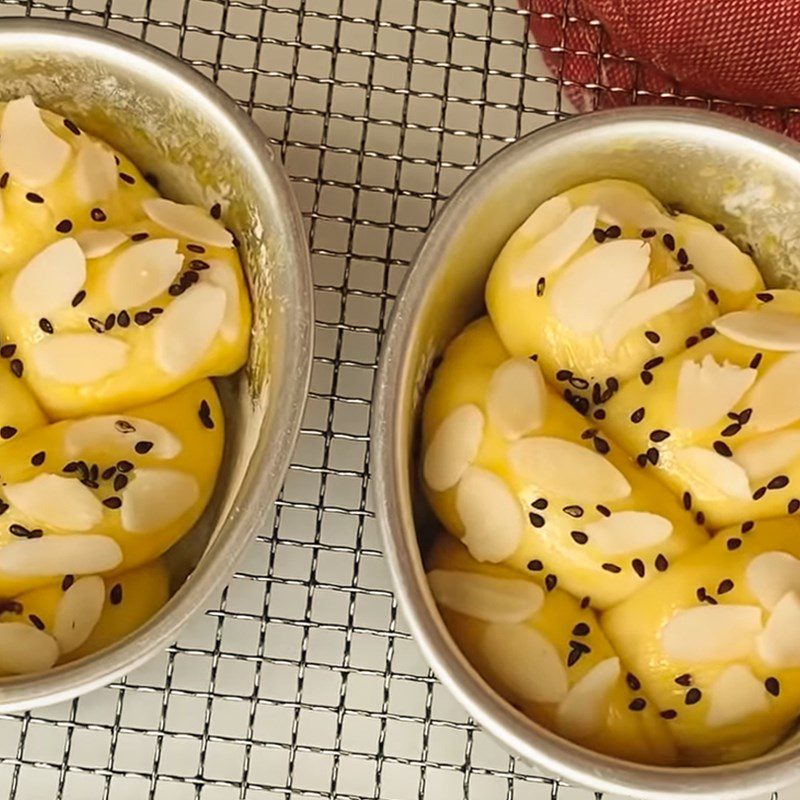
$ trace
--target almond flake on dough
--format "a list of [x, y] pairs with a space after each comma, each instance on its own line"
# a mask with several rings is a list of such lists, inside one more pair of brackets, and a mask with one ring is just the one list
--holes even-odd
[[220, 223], [214, 219], [202, 209], [196, 206], [180, 204], [163, 198], [152, 198], [142, 201], [142, 207], [146, 215], [158, 225], [194, 242], [216, 247], [228, 248], [233, 247], [233, 238], [230, 232]]
[[769, 700], [763, 683], [757, 679], [749, 667], [742, 664], [735, 664], [726, 668], [707, 689], [707, 696], [709, 707], [706, 717], [706, 724], [712, 728], [739, 723], [753, 715], [766, 712], [769, 708]]
[[599, 454], [580, 445], [555, 437], [538, 436], [521, 439], [509, 446], [509, 456], [511, 465], [519, 477], [544, 493], [552, 493], [578, 502], [593, 503], [609, 502], [627, 497], [631, 494], [630, 484], [620, 471]]
[[68, 574], [79, 575], [100, 573], [114, 569], [122, 562], [122, 552], [115, 540], [107, 536], [90, 534], [67, 534], [63, 535], [47, 535], [40, 538], [11, 541], [0, 547], [0, 572], [16, 577], [54, 577]]
[[29, 624], [20, 622], [0, 622], [0, 675], [5, 674], [20, 675], [46, 671], [54, 665], [60, 655], [58, 645], [53, 637]]
[[114, 153], [107, 147], [81, 136], [83, 140], [77, 154], [73, 179], [76, 193], [83, 203], [88, 204], [99, 202], [105, 200], [116, 190], [118, 182], [117, 168]]
[[786, 312], [762, 310], [754, 311], [733, 311], [715, 320], [711, 323], [722, 335], [735, 342], [764, 350], [786, 352], [800, 350], [800, 316]]
[[743, 500], [751, 500], [751, 491], [747, 474], [743, 468], [731, 458], [724, 457], [712, 450], [700, 447], [692, 446], [675, 451], [674, 456], [676, 463], [690, 471], [700, 484], [695, 486], [694, 492], [699, 499], [714, 500], [722, 497]]
[[166, 291], [181, 268], [184, 259], [183, 254], [177, 253], [178, 239], [149, 239], [145, 241], [133, 244], [115, 257], [108, 271], [106, 279], [108, 292], [113, 305], [119, 308], [134, 307], [144, 304]]
[[580, 740], [591, 736], [601, 730], [607, 718], [609, 709], [609, 696], [620, 675], [620, 663], [618, 657], [610, 657], [596, 664], [579, 680], [570, 688], [568, 693], [558, 706], [557, 713], [557, 729], [567, 738]]
[[743, 368], [726, 362], [721, 366], [712, 355], [708, 354], [699, 362], [687, 360], [681, 364], [678, 380], [675, 413], [675, 420], [678, 427], [693, 430], [699, 430], [713, 425], [737, 404], [754, 382], [757, 376], [757, 369]]
[[87, 229], [77, 233], [74, 237], [83, 252], [86, 259], [100, 258], [112, 252], [118, 247], [128, 240], [127, 236], [118, 230], [110, 229]]
[[445, 491], [455, 486], [476, 457], [483, 438], [484, 428], [484, 415], [475, 404], [465, 404], [454, 409], [438, 426], [426, 450], [423, 465], [423, 474], [426, 484], [434, 491]]
[[566, 669], [553, 644], [534, 628], [523, 624], [490, 624], [484, 633], [481, 643], [482, 652], [491, 670], [517, 700], [545, 703], [559, 703], [568, 693], [568, 679]]
[[14, 304], [20, 311], [37, 320], [63, 308], [69, 308], [71, 300], [86, 281], [86, 258], [76, 239], [69, 237], [57, 241], [47, 246], [31, 259], [16, 275], [11, 291], [11, 297]]
[[241, 317], [240, 301], [239, 297], [240, 291], [234, 267], [229, 263], [221, 259], [208, 259], [209, 269], [204, 271], [203, 279], [224, 290], [226, 297], [225, 311], [220, 329], [220, 334], [223, 340], [230, 343], [236, 340], [240, 333]]
[[544, 592], [537, 584], [520, 579], [502, 578], [471, 572], [436, 569], [427, 574], [428, 582], [434, 598], [438, 604], [461, 614], [490, 623], [516, 623], [524, 621], [539, 611], [544, 601]]
[[745, 574], [749, 589], [765, 609], [771, 610], [786, 593], [794, 591], [800, 592], [800, 560], [791, 554], [781, 551], [767, 551], [756, 555], [747, 566]]
[[745, 469], [751, 484], [774, 476], [783, 472], [800, 457], [800, 430], [786, 430], [765, 434], [738, 446], [733, 459]]
[[757, 650], [762, 660], [771, 667], [782, 668], [793, 668], [800, 667], [800, 597], [794, 590], [785, 594], [775, 606], [765, 625], [764, 630], [757, 639]]
[[150, 420], [123, 414], [94, 416], [70, 422], [66, 428], [63, 442], [67, 458], [75, 459], [88, 451], [99, 450], [107, 451], [112, 448], [121, 448], [133, 451], [136, 443], [141, 440], [152, 442], [153, 446], [148, 455], [152, 457], [167, 459], [175, 458], [182, 450], [181, 440], [165, 427]]
[[534, 287], [540, 278], [546, 276], [562, 267], [578, 250], [591, 235], [595, 225], [597, 208], [593, 206], [581, 206], [573, 211], [565, 220], [549, 233], [543, 236], [529, 248], [520, 254], [519, 261], [510, 277], [511, 286], [514, 290]]
[[616, 224], [623, 228], [630, 227], [636, 228], [638, 231], [649, 228], [668, 230], [672, 228], [672, 219], [660, 211], [655, 203], [646, 197], [648, 193], [637, 186], [620, 181], [602, 181], [590, 186], [581, 187], [581, 195], [585, 202], [599, 207], [598, 218], [608, 225]]
[[[656, 317], [671, 310], [692, 297], [696, 288], [696, 280], [691, 279], [665, 280], [630, 297], [612, 312], [600, 329], [600, 336], [607, 353], [613, 353], [624, 338], [631, 332], [640, 328]], [[644, 273], [649, 277], [649, 272]]]
[[154, 532], [165, 528], [177, 520], [194, 506], [200, 498], [200, 490], [197, 480], [193, 475], [179, 470], [139, 467], [132, 473], [133, 477], [122, 493], [121, 523], [124, 530], [132, 533], [143, 534]]
[[80, 647], [89, 637], [99, 621], [105, 601], [105, 583], [98, 575], [83, 577], [74, 582], [61, 596], [55, 610], [52, 634], [57, 641], [62, 654], [68, 653]]
[[458, 483], [455, 502], [456, 510], [464, 527], [463, 543], [477, 561], [499, 562], [512, 555], [520, 544], [524, 529], [524, 522], [519, 500], [504, 481], [494, 473], [471, 465]]
[[112, 337], [107, 334], [101, 335], [94, 333], [63, 333], [49, 336], [35, 343], [32, 351], [34, 367], [45, 377], [61, 383], [73, 385], [93, 383], [124, 368], [127, 362], [129, 346], [126, 342]]
[[223, 289], [206, 283], [199, 283], [170, 303], [154, 325], [154, 354], [158, 366], [169, 375], [182, 375], [188, 372], [205, 357], [220, 329], [224, 316], [227, 296]]
[[733, 660], [747, 657], [754, 645], [756, 636], [762, 631], [761, 608], [755, 605], [704, 605], [676, 611], [661, 630], [661, 644], [664, 652], [669, 658], [690, 663]]
[[754, 386], [747, 399], [747, 404], [752, 410], [752, 418], [750, 425], [756, 430], [765, 432], [775, 430], [800, 420], [800, 394], [797, 390], [797, 377], [800, 372], [800, 353], [793, 353], [784, 356], [767, 369]]
[[573, 331], [584, 333], [593, 332], [603, 325], [615, 309], [632, 295], [648, 268], [650, 253], [650, 245], [637, 239], [621, 239], [598, 245], [577, 258], [564, 270], [550, 292], [551, 308], [556, 317]]
[[539, 365], [524, 356], [507, 360], [494, 371], [487, 389], [486, 404], [489, 419], [507, 440], [514, 440], [539, 428], [544, 419], [547, 396], [544, 380]]
[[71, 154], [71, 147], [53, 132], [46, 124], [30, 96], [8, 102], [0, 126], [0, 162], [15, 180], [30, 188], [42, 187], [55, 181], [63, 170]]
[[609, 517], [602, 517], [586, 525], [584, 529], [589, 538], [589, 543], [607, 555], [619, 555], [647, 549], [667, 540], [672, 533], [673, 527], [669, 520], [654, 513], [635, 511], [613, 512]]
[[28, 481], [5, 485], [4, 490], [6, 498], [11, 506], [38, 524], [52, 528], [70, 531], [88, 531], [101, 521], [103, 516], [103, 508], [101, 502], [90, 489], [75, 479], [49, 473], [40, 473]]
[[531, 242], [537, 241], [563, 223], [569, 216], [572, 210], [570, 201], [564, 195], [558, 195], [542, 203], [515, 232], [514, 237], [519, 236]]

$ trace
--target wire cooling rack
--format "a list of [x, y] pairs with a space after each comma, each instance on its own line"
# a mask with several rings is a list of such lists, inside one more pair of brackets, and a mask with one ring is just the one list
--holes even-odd
[[[75, 701], [26, 714], [0, 716], [0, 797], [16, 800], [243, 800], [306, 798], [421, 800], [464, 797], [473, 800], [592, 800], [594, 793], [560, 784], [510, 756], [474, 725], [427, 669], [393, 598], [368, 497], [370, 392], [389, 310], [416, 248], [441, 203], [474, 167], [504, 144], [569, 112], [562, 97], [565, 81], [549, 74], [536, 47], [526, 40], [528, 16], [509, 0], [87, 0], [35, 2], [0, 0], [0, 15], [70, 18], [119, 30], [175, 54], [218, 83], [254, 117], [283, 159], [304, 212], [313, 254], [317, 303], [316, 346], [311, 395], [299, 444], [279, 500], [228, 586], [205, 613], [198, 613], [174, 646], [127, 678]], [[799, 790], [782, 793], [781, 800], [800, 797]]]

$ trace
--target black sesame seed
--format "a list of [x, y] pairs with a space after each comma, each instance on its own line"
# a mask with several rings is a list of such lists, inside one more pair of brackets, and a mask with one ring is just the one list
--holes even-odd
[[768, 490], [775, 490], [785, 488], [789, 484], [789, 480], [788, 476], [784, 475], [778, 475], [770, 480], [767, 485]]
[[610, 446], [607, 441], [596, 435], [593, 440], [594, 447], [600, 454], [604, 455], [610, 453]]
[[713, 443], [713, 449], [720, 455], [726, 457], [732, 457], [732, 452], [729, 446], [724, 442], [718, 440]]
[[[531, 503], [531, 507], [541, 510], [548, 508], [548, 501], [544, 498], [538, 498]], [[202, 405], [207, 401], [202, 401], [201, 405], [201, 409], [200, 413], [202, 414]]]
[[31, 532], [27, 528], [17, 523], [12, 523], [9, 527], [9, 532], [14, 536], [25, 538], [29, 538]]
[[645, 239], [654, 238], [657, 234], [657, 230], [650, 228], [648, 228], [641, 231], [641, 238]]
[[732, 423], [727, 426], [721, 431], [721, 436], [728, 437], [736, 435], [741, 429], [741, 425], [738, 423]]
[[120, 166], [121, 162], [119, 157], [116, 155], [114, 155], [114, 159], [115, 163], [116, 166]]
[[687, 692], [685, 696], [684, 701], [686, 705], [693, 705], [699, 702], [702, 697], [702, 692], [698, 688], [694, 687]]
[[153, 448], [153, 443], [149, 441], [145, 440], [141, 440], [135, 444], [134, 449], [138, 454], [143, 455], [149, 452]]
[[733, 537], [726, 540], [726, 546], [729, 551], [733, 551], [738, 549], [742, 545], [742, 540], [738, 538]]
[[701, 586], [696, 591], [696, 596], [698, 601], [702, 602], [707, 598], [707, 593], [705, 587]]
[[109, 330], [113, 328], [116, 322], [116, 316], [112, 311], [106, 318], [104, 322], [104, 326], [105, 330]]
[[29, 614], [28, 617], [31, 622], [37, 629], [41, 630], [45, 630], [45, 625], [41, 618], [34, 614]]
[[584, 636], [588, 635], [590, 631], [590, 627], [587, 623], [583, 622], [579, 622], [572, 628], [572, 635], [577, 636]]
[[568, 505], [562, 509], [564, 513], [574, 518], [579, 518], [583, 516], [584, 511], [582, 507], [578, 505]]
[[588, 535], [584, 532], [576, 530], [570, 532], [571, 537], [578, 545], [585, 545], [588, 541]]
[[134, 318], [134, 322], [138, 325], [143, 326], [147, 324], [153, 320], [153, 315], [148, 311], [140, 311], [135, 313]]
[[65, 234], [70, 232], [73, 227], [73, 223], [68, 219], [63, 219], [56, 225], [55, 230], [59, 233]]
[[712, 327], [705, 327], [700, 330], [700, 335], [702, 339], [707, 339], [714, 335], [717, 331]]
[[567, 381], [571, 377], [573, 373], [569, 370], [561, 369], [557, 371], [555, 376], [558, 381]]
[[608, 517], [611, 515], [611, 511], [605, 506], [601, 504], [596, 505], [596, 509], [602, 516]]
[[637, 677], [632, 673], [628, 672], [626, 676], [626, 682], [630, 689], [634, 691], [638, 691], [641, 687], [641, 683]]
[[695, 516], [695, 520], [698, 525], [704, 525], [705, 523], [705, 516], [704, 512], [700, 511], [698, 511]]
[[62, 471], [66, 473], [72, 473], [78, 471], [79, 467], [78, 462], [70, 461], [62, 468]]
[[109, 595], [109, 600], [112, 605], [118, 605], [121, 603], [123, 594], [122, 585], [118, 583], [111, 588]]
[[692, 505], [692, 495], [687, 491], [683, 493], [682, 499], [683, 505], [686, 510], [690, 510]]
[[696, 336], [689, 336], [685, 341], [685, 347], [690, 348], [694, 346], [699, 342], [699, 338]]
[[28, 192], [25, 196], [28, 201], [35, 204], [40, 204], [44, 203], [44, 198], [40, 195], [36, 193], [32, 192]]
[[762, 486], [755, 491], [752, 496], [753, 500], [759, 500], [765, 495], [767, 490], [766, 487]]
[[90, 215], [91, 219], [96, 222], [103, 222], [107, 220], [107, 217], [105, 213], [102, 209], [96, 207], [90, 210]]
[[641, 453], [636, 456], [636, 461], [639, 467], [645, 468], [647, 464], [648, 460], [646, 454]]
[[185, 248], [192, 253], [201, 254], [205, 253], [205, 248], [201, 245], [194, 243], [188, 243]]
[[5, 425], [0, 428], [0, 439], [7, 440], [13, 437], [17, 432], [17, 428], [9, 425]]
[[116, 463], [117, 469], [121, 472], [126, 473], [132, 470], [134, 465], [129, 461], [125, 460], [121, 460]]
[[532, 526], [536, 528], [542, 528], [545, 524], [545, 519], [540, 515], [534, 512], [529, 512], [529, 519]]
[[651, 441], [656, 442], [661, 442], [669, 438], [670, 434], [667, 430], [657, 429], [651, 432], [649, 437]]
[[633, 711], [639, 711], [643, 710], [646, 706], [646, 700], [641, 697], [637, 697], [632, 700], [629, 704], [628, 708]]
[[605, 230], [606, 237], [612, 239], [619, 238], [622, 232], [620, 227], [617, 225], [612, 225]]
[[689, 260], [688, 255], [684, 248], [680, 248], [677, 252], [676, 256], [677, 260], [680, 265], [684, 265], [688, 264]]
[[72, 307], [76, 307], [85, 299], [86, 295], [86, 291], [81, 288], [75, 295], [72, 299], [71, 303]]
[[97, 481], [99, 474], [99, 469], [97, 464], [93, 464], [89, 470], [89, 476], [92, 481]]
[[771, 676], [767, 678], [764, 682], [765, 687], [768, 693], [773, 696], [777, 697], [780, 693], [780, 684], [777, 678]]
[[31, 457], [31, 464], [35, 466], [41, 466], [44, 462], [47, 454], [43, 451], [39, 451]]
[[54, 331], [52, 324], [49, 320], [45, 318], [41, 318], [38, 323], [40, 329], [44, 332], [51, 335]]
[[606, 562], [601, 565], [602, 569], [611, 573], [614, 574], [620, 573], [622, 571], [620, 567], [616, 564], [610, 562]]
[[658, 554], [654, 562], [654, 566], [659, 572], [663, 572], [667, 570], [669, 566], [669, 563], [666, 557], [662, 554]]
[[168, 289], [168, 295], [175, 297], [180, 295], [186, 290], [183, 286], [176, 284], [171, 284]]
[[0, 189], [5, 189], [8, 183], [9, 177], [9, 172], [4, 172], [0, 177]]
[[725, 594], [731, 591], [734, 587], [734, 582], [730, 579], [725, 578], [719, 584], [717, 588], [717, 594]]
[[768, 292], [756, 293], [756, 297], [764, 303], [772, 301], [775, 296]]
[[692, 677], [690, 673], [685, 673], [678, 676], [674, 679], [675, 683], [679, 685], [684, 687], [688, 687], [692, 685]]
[[115, 428], [117, 431], [125, 434], [135, 432], [136, 428], [128, 421], [124, 419], [119, 419], [114, 422]]
[[16, 344], [5, 344], [0, 347], [0, 356], [3, 358], [9, 358], [15, 354], [16, 348]]
[[66, 574], [62, 580], [61, 587], [63, 591], [67, 591], [71, 587], [75, 581], [75, 577], [71, 574]]
[[800, 501], [796, 498], [792, 498], [789, 502], [787, 506], [787, 510], [789, 514], [793, 514], [800, 510]]
[[643, 420], [645, 415], [645, 411], [644, 407], [639, 407], [630, 415], [630, 419], [632, 423], [638, 424]]
[[707, 295], [710, 301], [714, 304], [719, 304], [719, 298], [717, 294], [713, 289], [708, 289]]
[[725, 231], [725, 225], [721, 223], [714, 223], [713, 226], [716, 231], [721, 232]]
[[570, 667], [574, 666], [583, 654], [581, 650], [577, 649], [571, 649], [568, 655], [567, 662], [567, 666]]
[[113, 477], [116, 472], [116, 466], [110, 466], [104, 470], [101, 474], [102, 480], [108, 480]]
[[656, 356], [645, 363], [643, 367], [645, 371], [651, 370], [659, 366], [663, 363], [664, 359], [662, 356]]
[[552, 591], [556, 587], [557, 583], [557, 576], [553, 574], [548, 574], [545, 578], [545, 585], [548, 591]]
[[537, 297], [542, 297], [545, 291], [546, 286], [546, 282], [544, 277], [540, 277], [537, 282], [536, 289], [536, 293]]
[[653, 465], [657, 465], [659, 458], [659, 451], [654, 447], [649, 447], [646, 453], [647, 460]]
[[677, 717], [677, 712], [673, 709], [666, 709], [660, 712], [660, 716], [664, 719], [670, 720]]
[[644, 385], [648, 385], [653, 381], [653, 376], [650, 372], [645, 370], [640, 373], [640, 377]]
[[130, 240], [136, 242], [145, 240], [149, 238], [149, 232], [138, 232], [131, 235]]
[[127, 328], [130, 323], [130, 314], [125, 310], [123, 310], [118, 313], [117, 318], [117, 324], [122, 328]]
[[[190, 269], [197, 271], [201, 271], [209, 269], [210, 265], [206, 261], [199, 259], [194, 259], [189, 262]], [[540, 281], [544, 281], [543, 277]]]
[[756, 353], [752, 359], [749, 365], [750, 368], [755, 369], [759, 366], [763, 357], [763, 353]]
[[117, 509], [121, 507], [122, 503], [121, 498], [114, 496], [110, 496], [102, 501], [103, 505], [110, 509]]
[[210, 210], [210, 215], [215, 219], [220, 219], [221, 215], [221, 206], [218, 202], [213, 204]]
[[633, 569], [636, 574], [642, 579], [645, 575], [645, 566], [642, 560], [638, 558], [634, 558], [631, 563]]
[[664, 245], [668, 250], [673, 251], [675, 248], [675, 242], [674, 238], [671, 234], [667, 233], [662, 236], [662, 240]]
[[589, 386], [589, 382], [582, 378], [572, 375], [568, 380], [569, 384], [574, 388], [578, 390], [586, 390]]
[[602, 401], [602, 389], [599, 383], [594, 383], [592, 391], [592, 402], [599, 405]]
[[102, 321], [94, 317], [89, 317], [87, 321], [89, 325], [95, 332], [100, 333], [104, 333], [105, 329], [104, 325]]
[[81, 135], [81, 131], [74, 122], [67, 118], [66, 117], [63, 121], [64, 126], [72, 133], [77, 136]]
[[119, 172], [119, 176], [121, 180], [130, 185], [135, 184], [135, 178], [127, 173]]
[[581, 609], [585, 609], [586, 608], [590, 605], [591, 599], [589, 596], [585, 596], [580, 600], [580, 605]]
[[594, 228], [592, 233], [594, 238], [597, 243], [602, 244], [606, 238], [606, 234], [604, 229], [598, 228]]
[[543, 569], [543, 565], [541, 561], [537, 559], [535, 559], [528, 562], [527, 567], [528, 570], [536, 572], [536, 571], [540, 571]]
[[123, 474], [117, 474], [114, 478], [113, 486], [114, 490], [118, 492], [125, 488], [128, 482], [127, 476]]
[[648, 331], [650, 330], [644, 332], [644, 336], [645, 336], [647, 340], [654, 344], [660, 343], [660, 337], [658, 333], [654, 331]]
[[749, 532], [753, 529], [755, 525], [755, 521], [744, 521], [741, 526], [741, 531], [744, 535]]

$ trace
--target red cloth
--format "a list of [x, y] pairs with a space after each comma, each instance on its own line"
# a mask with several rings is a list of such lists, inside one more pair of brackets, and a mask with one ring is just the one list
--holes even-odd
[[789, 109], [800, 104], [800, 0], [520, 0], [531, 11], [530, 32], [541, 47], [546, 64], [564, 83], [564, 92], [580, 111], [633, 104], [684, 104], [709, 107], [752, 120], [800, 139], [800, 112]]

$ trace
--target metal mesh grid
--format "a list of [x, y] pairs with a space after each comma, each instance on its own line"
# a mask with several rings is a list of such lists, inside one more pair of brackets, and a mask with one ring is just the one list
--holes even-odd
[[593, 792], [561, 785], [511, 757], [475, 726], [431, 674], [410, 637], [393, 598], [368, 497], [370, 394], [388, 311], [421, 237], [441, 203], [474, 167], [507, 142], [566, 113], [563, 80], [547, 72], [535, 45], [526, 42], [527, 15], [510, 0], [219, 0], [0, 0], [0, 16], [56, 16], [102, 25], [139, 37], [183, 58], [215, 81], [251, 113], [283, 158], [304, 213], [314, 258], [317, 309], [315, 361], [308, 409], [294, 460], [272, 518], [265, 522], [233, 579], [207, 612], [198, 614], [173, 648], [119, 682], [76, 701], [21, 715], [0, 716], [0, 797], [132, 800], [311, 798], [479, 798], [591, 800]]

